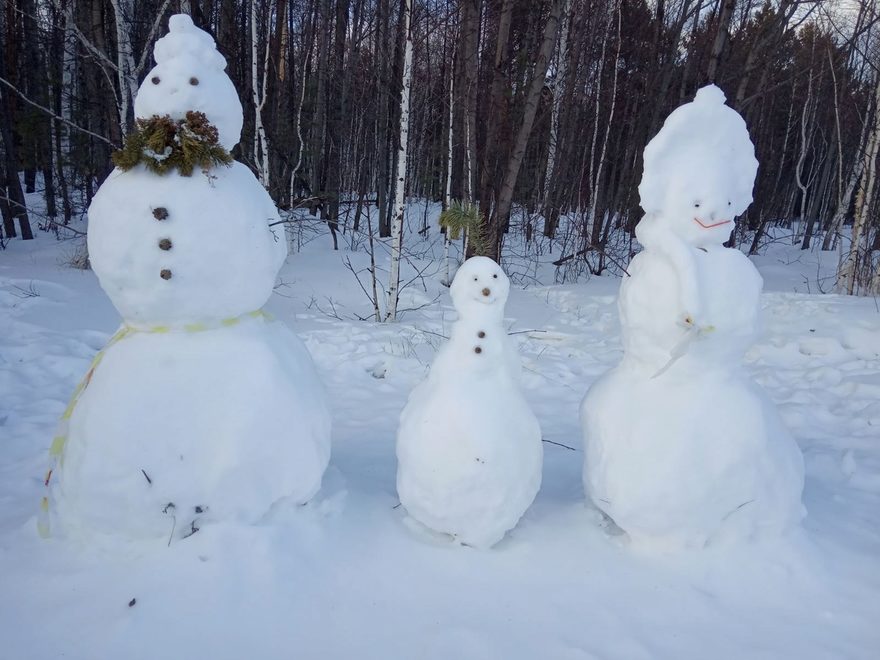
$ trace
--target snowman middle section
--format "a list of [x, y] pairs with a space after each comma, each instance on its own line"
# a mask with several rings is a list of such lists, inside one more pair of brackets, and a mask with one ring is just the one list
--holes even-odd
[[513, 528], [531, 504], [540, 488], [543, 455], [540, 427], [519, 386], [519, 358], [508, 337], [503, 324], [504, 307], [510, 284], [496, 262], [480, 256], [467, 260], [457, 273], [450, 292], [459, 315], [447, 344], [440, 349], [427, 378], [414, 389], [402, 413], [397, 438], [398, 475], [397, 482], [399, 497], [409, 516], [431, 530], [452, 536], [457, 542], [477, 547], [491, 547]]

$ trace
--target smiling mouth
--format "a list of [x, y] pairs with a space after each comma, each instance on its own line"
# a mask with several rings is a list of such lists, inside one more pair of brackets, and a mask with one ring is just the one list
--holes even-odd
[[704, 229], [708, 229], [728, 224], [732, 221], [729, 220], [725, 220], [715, 223], [709, 224], [705, 224], [700, 220], [694, 216], [694, 221], [698, 224]]

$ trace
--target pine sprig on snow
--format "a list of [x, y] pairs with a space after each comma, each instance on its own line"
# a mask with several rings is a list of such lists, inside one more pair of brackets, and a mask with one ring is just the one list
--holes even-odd
[[479, 206], [470, 202], [458, 200], [454, 200], [447, 209], [440, 214], [439, 224], [447, 230], [450, 240], [457, 240], [464, 230], [467, 234], [469, 243], [477, 254], [483, 254], [486, 243], [485, 233]]
[[126, 138], [122, 149], [111, 154], [114, 164], [123, 170], [130, 170], [142, 162], [151, 172], [161, 175], [176, 169], [182, 176], [190, 176], [197, 166], [205, 172], [218, 165], [229, 165], [233, 158], [218, 142], [218, 131], [201, 112], [189, 111], [183, 120], [174, 120], [168, 115], [155, 115], [147, 119], [137, 119], [135, 128]]

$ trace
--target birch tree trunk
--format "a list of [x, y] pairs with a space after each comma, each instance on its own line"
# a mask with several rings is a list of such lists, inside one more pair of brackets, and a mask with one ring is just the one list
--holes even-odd
[[253, 149], [253, 161], [257, 169], [258, 177], [262, 185], [268, 190], [270, 183], [269, 147], [262, 116], [262, 112], [266, 102], [270, 45], [269, 30], [269, 21], [267, 21], [265, 54], [262, 67], [263, 76], [261, 88], [258, 72], [258, 54], [259, 50], [257, 0], [251, 0], [250, 20], [251, 24], [251, 87], [255, 116], [255, 125]]
[[[862, 264], [862, 238], [866, 236], [869, 212], [873, 198], [876, 175], [876, 164], [880, 139], [880, 73], [876, 76], [876, 87], [873, 101], [874, 121], [863, 156], [863, 173], [856, 202], [850, 249], [838, 272], [838, 285], [841, 290], [850, 295], [856, 293], [859, 287], [859, 268]], [[867, 256], [867, 245], [864, 250]]]
[[402, 72], [400, 111], [399, 146], [394, 197], [394, 214], [392, 224], [392, 248], [388, 300], [385, 321], [396, 321], [399, 295], [399, 272], [404, 228], [405, 206], [405, 187], [407, 171], [407, 155], [410, 115], [410, 97], [412, 73], [413, 45], [411, 24], [412, 0], [403, 0], [401, 8], [401, 19], [404, 23], [404, 60]]
[[[449, 68], [449, 73], [448, 96], [448, 123], [447, 134], [446, 167], [443, 203], [443, 210], [449, 209], [451, 202], [451, 196], [454, 137], [453, 133], [455, 112], [454, 99], [454, 81], [455, 77], [453, 69]], [[450, 230], [447, 228], [444, 235], [444, 254], [445, 276], [444, 282], [447, 286], [451, 285], [451, 278], [449, 257], [450, 237]]]
[[120, 128], [124, 134], [131, 125], [133, 102], [137, 92], [136, 68], [131, 39], [131, 15], [133, 7], [133, 0], [110, 0], [114, 10], [117, 44], [117, 54], [116, 69], [119, 91], [118, 103]]
[[551, 121], [546, 170], [541, 198], [541, 211], [547, 206], [551, 183], [553, 178], [558, 147], [559, 121], [567, 70], [568, 58], [568, 37], [571, 20], [569, 15], [570, 11], [571, 0], [565, 0], [559, 41], [558, 56], [558, 64], [554, 89], [551, 116]]

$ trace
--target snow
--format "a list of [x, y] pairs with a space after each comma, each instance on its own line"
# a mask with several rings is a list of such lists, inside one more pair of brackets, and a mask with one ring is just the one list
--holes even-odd
[[[731, 230], [729, 225], [716, 232], [707, 232], [690, 221], [695, 213], [708, 225], [712, 221], [731, 220], [745, 211], [751, 202], [753, 185], [758, 165], [745, 122], [737, 112], [725, 105], [725, 95], [716, 85], [709, 85], [698, 90], [694, 100], [679, 107], [668, 116], [659, 133], [652, 138], [644, 152], [644, 173], [639, 186], [640, 204], [646, 213], [662, 215], [665, 221], [675, 224], [680, 232], [697, 244], [723, 242]], [[699, 211], [692, 210], [699, 203]], [[716, 236], [724, 236], [717, 242]]]
[[[871, 659], [880, 645], [880, 381], [880, 315], [875, 299], [816, 294], [818, 284], [834, 266], [835, 255], [800, 251], [778, 233], [756, 263], [764, 276], [763, 323], [743, 367], [769, 393], [805, 455], [807, 518], [793, 536], [659, 556], [629, 542], [584, 501], [578, 405], [586, 387], [622, 357], [616, 303], [617, 277], [597, 277], [578, 284], [552, 285], [553, 268], [539, 267], [540, 283], [512, 283], [504, 322], [522, 358], [522, 390], [541, 424], [545, 445], [542, 488], [529, 511], [505, 539], [486, 552], [412, 535], [395, 491], [395, 435], [400, 411], [449, 331], [454, 312], [441, 279], [442, 249], [434, 206], [428, 241], [416, 237], [422, 206], [413, 206], [408, 249], [437, 260], [436, 274], [401, 291], [404, 309], [440, 299], [391, 326], [361, 322], [370, 305], [342, 260], [347, 257], [358, 270], [370, 264], [365, 252], [332, 252], [327, 234], [301, 237], [302, 251], [289, 258], [268, 308], [281, 322], [297, 331], [314, 357], [333, 404], [333, 455], [319, 495], [304, 506], [283, 502], [261, 524], [211, 523], [186, 540], [105, 543], [105, 547], [37, 536], [35, 520], [52, 433], [72, 390], [121, 320], [93, 275], [61, 266], [73, 248], [42, 233], [32, 242], [12, 241], [0, 261], [0, 544], [0, 658], [99, 660], [106, 658], [410, 658], [706, 658], [726, 658]], [[521, 272], [529, 266], [507, 253], [506, 269]], [[387, 252], [379, 251], [380, 268], [387, 267]], [[402, 282], [415, 276], [407, 265]]]
[[[129, 171], [115, 170], [96, 193], [89, 211], [90, 227], [88, 241], [91, 263], [104, 288], [126, 321], [144, 327], [167, 324], [177, 326], [198, 321], [234, 317], [260, 308], [271, 295], [277, 273], [288, 252], [282, 226], [267, 226], [280, 220], [271, 199], [248, 168], [237, 161], [230, 166], [213, 168], [207, 175], [197, 170], [189, 178], [174, 172], [160, 177], [145, 170], [142, 164]], [[162, 239], [170, 240], [170, 249], [164, 250], [158, 245]], [[170, 270], [170, 280], [160, 278], [162, 269]], [[168, 216], [157, 220], [156, 209]]]
[[188, 111], [201, 111], [218, 130], [220, 144], [229, 151], [239, 142], [243, 121], [243, 113], [238, 95], [229, 77], [224, 72], [227, 63], [217, 50], [211, 36], [194, 26], [191, 18], [183, 13], [171, 17], [169, 21], [170, 32], [158, 40], [154, 47], [154, 57], [157, 64], [147, 75], [139, 88], [134, 107], [136, 118], [148, 118], [154, 115], [167, 115], [176, 120], [183, 119]]
[[497, 263], [485, 257], [473, 257], [460, 267], [451, 285], [450, 295], [458, 315], [448, 342], [438, 351], [427, 379], [414, 389], [402, 413], [397, 436], [398, 475], [397, 486], [401, 503], [411, 517], [431, 530], [452, 536], [456, 541], [477, 547], [489, 547], [500, 541], [508, 530], [514, 527], [532, 503], [540, 487], [543, 455], [540, 426], [519, 387], [520, 360], [507, 336], [503, 315], [511, 283]]
[[762, 278], [747, 257], [737, 250], [723, 247], [734, 213], [746, 210], [757, 165], [745, 124], [736, 112], [724, 105], [724, 95], [713, 85], [699, 90], [694, 101], [675, 110], [645, 149], [645, 171], [640, 191], [647, 214], [636, 231], [645, 249], [633, 258], [620, 290], [619, 305], [624, 352], [622, 362], [591, 385], [581, 409], [585, 448], [584, 482], [589, 498], [637, 543], [675, 549], [787, 532], [802, 519], [803, 458], [771, 401], [740, 367], [740, 359], [757, 332]]
[[303, 345], [283, 324], [247, 316], [233, 326], [225, 325], [199, 332], [135, 333], [108, 350], [73, 413], [62, 465], [52, 477], [53, 533], [59, 528], [88, 540], [95, 532], [139, 538], [178, 538], [205, 523], [220, 520], [259, 522], [274, 503], [285, 498], [304, 504], [317, 492], [330, 455], [329, 438], [330, 420], [317, 374]]

